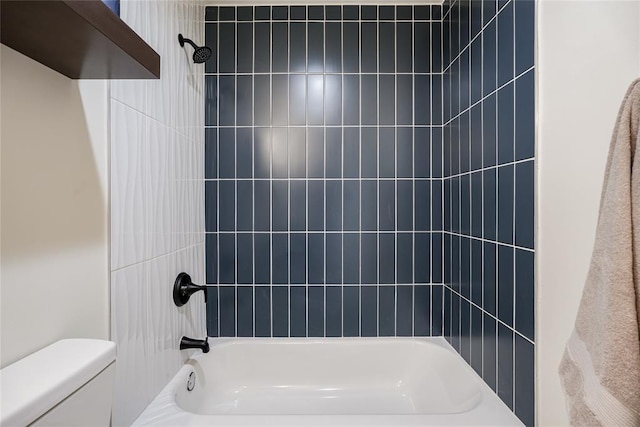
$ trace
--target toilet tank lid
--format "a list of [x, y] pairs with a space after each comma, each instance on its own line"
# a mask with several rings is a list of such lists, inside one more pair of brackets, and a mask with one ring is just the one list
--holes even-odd
[[87, 339], [65, 339], [54, 343], [0, 370], [0, 425], [25, 425], [30, 424], [98, 374], [113, 362], [116, 356], [116, 348], [115, 343], [103, 340]]

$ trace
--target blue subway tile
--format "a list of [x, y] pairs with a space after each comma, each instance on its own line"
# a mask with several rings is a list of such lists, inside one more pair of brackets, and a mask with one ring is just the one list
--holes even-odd
[[358, 73], [360, 70], [360, 57], [361, 53], [360, 46], [360, 38], [359, 23], [353, 22], [344, 22], [343, 27], [343, 72]]
[[514, 249], [510, 247], [498, 245], [498, 271], [497, 275], [498, 291], [498, 319], [510, 326], [513, 326], [514, 285]]
[[206, 257], [205, 261], [206, 267], [206, 284], [218, 284], [218, 235], [214, 233], [206, 233]]
[[253, 164], [253, 174], [255, 178], [271, 178], [271, 129], [267, 128], [254, 128], [254, 134], [253, 147], [254, 151]]
[[431, 335], [431, 286], [425, 285], [414, 285], [414, 336], [427, 336]]
[[324, 287], [320, 286], [308, 286], [308, 337], [323, 337], [325, 334], [324, 330], [325, 316], [325, 298]]
[[[414, 227], [413, 222], [413, 213], [414, 209], [413, 204], [413, 181], [407, 180], [396, 180], [397, 190], [397, 225], [396, 229], [399, 231], [412, 231]], [[425, 206], [422, 213], [428, 212], [427, 206]], [[425, 198], [425, 202], [428, 203], [429, 198]]]
[[342, 234], [326, 234], [326, 258], [325, 275], [327, 284], [339, 284], [343, 283], [342, 278]]
[[[253, 81], [252, 76], [246, 75], [237, 76], [236, 87], [236, 100], [235, 104], [236, 108], [236, 125], [241, 126], [249, 126], [253, 124], [253, 104], [252, 106], [253, 98]], [[242, 24], [239, 26], [247, 26], [247, 24]]]
[[443, 336], [443, 324], [442, 320], [443, 314], [443, 286], [431, 286], [432, 293], [432, 297], [431, 320], [431, 336]]
[[515, 2], [515, 44], [516, 48], [515, 59], [515, 70], [517, 75], [527, 70], [534, 65], [535, 51], [534, 52], [535, 38], [535, 1], [531, 0], [519, 0]]
[[497, 36], [497, 26], [495, 20], [489, 23], [483, 32], [483, 93], [485, 96], [492, 92], [496, 89], [497, 79], [497, 54], [496, 50]]
[[471, 220], [470, 234], [475, 237], [482, 238], [483, 228], [482, 206], [483, 196], [483, 183], [482, 179], [483, 177], [481, 172], [476, 172], [471, 175], [471, 213], [470, 211]]
[[[378, 77], [379, 102], [378, 107], [378, 123], [381, 125], [394, 125], [396, 122], [396, 80], [394, 75], [383, 74]], [[393, 135], [393, 129], [382, 128], [381, 131], [386, 130], [390, 130]]]
[[379, 128], [378, 154], [379, 164], [379, 178], [391, 178], [395, 177], [395, 139], [394, 130], [391, 128]]
[[483, 365], [482, 378], [493, 391], [497, 391], [497, 332], [495, 319], [491, 315], [483, 314]]
[[253, 234], [238, 234], [237, 237], [237, 283], [242, 284], [253, 284]]
[[379, 258], [378, 262], [379, 268], [379, 283], [386, 284], [395, 283], [395, 256], [396, 252], [395, 247], [395, 235], [390, 233], [380, 233], [379, 238]]
[[[326, 337], [339, 337], [343, 336], [342, 327], [342, 296], [343, 288], [340, 286], [326, 286]], [[356, 319], [355, 336], [358, 332], [358, 327], [357, 329], [359, 313], [351, 313], [351, 317]], [[345, 318], [349, 318], [349, 314], [347, 313]], [[355, 309], [357, 310], [357, 303]]]
[[396, 226], [395, 222], [396, 218], [396, 204], [395, 183], [392, 181], [379, 181], [379, 191], [380, 197], [378, 214], [380, 223], [379, 228], [380, 230], [389, 231], [395, 230]]
[[497, 141], [498, 145], [498, 164], [502, 164], [512, 162], [514, 158], [514, 84], [510, 83], [498, 91], [498, 97], [497, 101], [498, 109], [497, 121], [498, 127]]
[[516, 81], [516, 104], [515, 108], [516, 112], [515, 135], [515, 159], [520, 160], [534, 157], [535, 153], [535, 71], [531, 70]]
[[[256, 22], [255, 25], [255, 63], [254, 61], [255, 72], [269, 72], [271, 67], [270, 49], [271, 39], [271, 32], [270, 23], [266, 22]], [[265, 7], [258, 7], [256, 10], [256, 15], [258, 15], [258, 10], [266, 10], [266, 14], [270, 13], [269, 8]], [[259, 85], [256, 79], [256, 87]]]
[[220, 334], [221, 337], [236, 337], [236, 316], [235, 309], [236, 305], [235, 286], [222, 286], [219, 288]]
[[497, 169], [488, 169], [483, 172], [483, 238], [490, 240], [495, 240], [497, 237], [497, 211], [496, 207], [497, 199]]
[[[288, 94], [289, 88], [289, 76], [287, 75], [274, 74], [272, 77], [272, 125], [284, 126], [288, 125], [289, 117], [288, 118], [289, 98]], [[277, 34], [275, 30], [279, 24], [274, 24], [273, 42], [275, 43]], [[274, 54], [273, 59], [273, 66], [275, 71], [277, 57]], [[284, 49], [280, 49], [281, 51], [285, 51]]]
[[322, 231], [325, 227], [324, 223], [325, 217], [324, 213], [325, 209], [324, 202], [325, 204], [324, 182], [320, 181], [309, 181], [308, 184], [308, 227], [310, 231]]
[[236, 181], [237, 189], [237, 208], [236, 212], [237, 216], [237, 230], [242, 231], [253, 231], [253, 181]]
[[378, 303], [377, 286], [361, 286], [361, 307], [362, 309], [361, 318], [362, 336], [369, 337], [378, 336]]
[[443, 283], [443, 246], [442, 233], [432, 233], [432, 272], [431, 283]]
[[257, 231], [269, 231], [271, 226], [271, 183], [267, 180], [256, 180], [254, 183], [254, 229]]
[[309, 178], [323, 178], [325, 173], [325, 155], [324, 132], [322, 128], [312, 127], [314, 128], [308, 128], [307, 145], [307, 172]]
[[343, 178], [360, 178], [360, 172], [359, 168], [360, 158], [360, 131], [356, 128], [346, 128], [344, 131], [343, 158], [344, 156], [343, 173]]
[[[361, 43], [360, 47], [361, 57], [361, 65], [363, 73], [375, 73], [378, 71], [377, 64], [377, 48], [378, 38], [377, 23], [367, 23], [363, 22], [361, 25]], [[363, 20], [364, 18], [364, 12], [365, 8], [363, 8]]]
[[360, 181], [354, 180], [345, 180], [343, 183], [343, 203], [344, 207], [343, 218], [343, 229], [346, 231], [358, 231], [360, 228]]
[[[291, 74], [289, 77], [289, 125], [304, 125], [306, 121], [306, 95], [307, 91], [306, 82], [306, 76], [302, 74]], [[290, 64], [290, 67], [301, 64]], [[298, 24], [290, 24], [293, 26]]]
[[206, 181], [205, 184], [205, 211], [206, 227], [206, 231], [211, 232], [217, 231], [218, 225], [218, 216], [217, 191], [218, 183], [214, 181]]
[[515, 245], [533, 249], [535, 236], [534, 225], [534, 217], [535, 213], [534, 209], [535, 197], [534, 191], [535, 185], [535, 170], [533, 161], [516, 164], [515, 205]]
[[442, 199], [443, 191], [442, 187], [443, 185], [442, 180], [433, 180], [431, 183], [431, 187], [432, 195], [431, 199], [432, 219], [432, 231], [439, 231], [443, 229], [443, 224]]
[[306, 283], [306, 256], [307, 252], [306, 243], [306, 234], [302, 233], [290, 233], [290, 248], [289, 255], [290, 271], [289, 284], [302, 284]]
[[482, 118], [482, 108], [481, 104], [477, 104], [471, 108], [470, 115], [470, 170], [472, 171], [477, 170], [482, 168], [482, 151], [483, 147]]
[[341, 23], [336, 23], [330, 22], [325, 24], [325, 70], [327, 73], [334, 72], [342, 72], [342, 32]]
[[258, 233], [254, 235], [254, 254], [255, 276], [255, 283], [260, 284], [271, 284], [271, 268], [270, 264], [271, 250], [270, 235], [266, 233]]
[[424, 22], [416, 22], [413, 27], [414, 34], [414, 52], [413, 56], [414, 62], [414, 73], [427, 73], [431, 71], [431, 66], [429, 63], [429, 55], [425, 55], [424, 52], [429, 52], [431, 49], [431, 24]]
[[360, 234], [354, 233], [345, 233], [343, 236], [343, 283], [348, 284], [356, 284], [360, 283]]
[[[307, 68], [309, 72], [324, 72], [324, 42], [325, 38], [324, 33], [324, 27], [323, 23], [309, 22], [307, 26], [308, 36]], [[318, 77], [322, 78], [322, 76], [308, 76], [311, 77]]]
[[289, 337], [289, 291], [288, 286], [273, 286], [272, 291], [272, 313], [273, 315], [272, 322], [273, 337]]
[[326, 229], [329, 231], [342, 231], [342, 181], [326, 181]]
[[471, 316], [470, 339], [470, 363], [471, 365], [478, 375], [482, 375], [482, 367], [483, 351], [482, 346], [483, 336], [482, 311], [475, 306], [471, 306]]
[[272, 181], [272, 231], [287, 231], [289, 226], [288, 221], [288, 201], [289, 183], [286, 181]]
[[[414, 283], [430, 283], [431, 252], [431, 241], [429, 233], [415, 233], [414, 238]], [[399, 255], [400, 253], [400, 247], [399, 249]]]
[[292, 231], [305, 231], [307, 227], [306, 221], [307, 217], [306, 203], [307, 203], [306, 185], [306, 181], [290, 181], [290, 199], [289, 222], [290, 224], [289, 229]]
[[360, 287], [356, 286], [344, 286], [343, 288], [343, 336], [348, 337], [360, 336]]
[[377, 181], [369, 180], [363, 180], [361, 183], [361, 195], [362, 199], [361, 204], [361, 229], [367, 231], [373, 231], [377, 230], [378, 194], [378, 190]]
[[528, 338], [533, 341], [535, 338], [535, 330], [534, 307], [535, 303], [534, 284], [534, 253], [532, 252], [516, 249], [515, 260], [515, 329]]
[[397, 233], [397, 263], [396, 268], [397, 272], [397, 276], [393, 283], [413, 283], [413, 266], [414, 262], [413, 255], [413, 233]]
[[208, 286], [206, 290], [207, 294], [206, 314], [207, 328], [207, 336], [212, 337], [219, 337], [219, 324], [218, 301], [219, 301], [218, 294], [218, 286]]
[[397, 296], [396, 319], [396, 336], [412, 336], [413, 332], [413, 286], [397, 286]]
[[501, 323], [498, 323], [497, 377], [497, 393], [501, 400], [512, 410], [514, 409], [513, 400], [513, 364], [514, 342], [514, 334], [512, 330]]
[[483, 117], [483, 138], [482, 142], [483, 146], [483, 167], [487, 168], [496, 165], [497, 147], [497, 127], [497, 110], [496, 95], [492, 94], [482, 101]]
[[460, 353], [467, 363], [471, 365], [471, 306], [466, 298], [460, 298]]
[[308, 282], [311, 284], [320, 284], [324, 283], [324, 235], [314, 233], [307, 235], [308, 241]]
[[515, 413], [526, 426], [535, 426], [535, 354], [534, 345], [525, 339], [516, 334], [515, 337], [515, 376], [514, 380], [515, 384], [514, 409]]
[[235, 276], [235, 265], [236, 261], [235, 242], [235, 236], [232, 234], [228, 234], [219, 234], [219, 283], [230, 284], [236, 283]]
[[[415, 105], [415, 110], [413, 116], [416, 125], [427, 125], [431, 124], [431, 75], [414, 75], [415, 85], [413, 89], [415, 93], [414, 103]], [[410, 114], [411, 112], [410, 105], [406, 105], [406, 111], [404, 108], [402, 113], [403, 119], [400, 123], [412, 124]], [[403, 83], [405, 91], [411, 88], [408, 83]], [[410, 96], [406, 98], [410, 101], [413, 98]], [[399, 97], [398, 104], [400, 108], [400, 98]]]
[[218, 149], [219, 151], [219, 178], [235, 178], [236, 171], [235, 166], [236, 166], [235, 147], [236, 140], [235, 137], [235, 132], [233, 129], [225, 128], [220, 130], [220, 136]]
[[461, 299], [459, 295], [455, 293], [452, 293], [451, 302], [451, 344], [458, 353], [461, 353], [461, 335], [460, 337], [461, 329], [460, 321], [461, 317]]
[[340, 178], [342, 171], [342, 134], [339, 128], [328, 128], [326, 131], [326, 140], [325, 147], [326, 153], [325, 176], [328, 178]]
[[[428, 79], [419, 79], [418, 82], [426, 80], [424, 87], [420, 88], [416, 87], [414, 92], [413, 81], [414, 76], [410, 75], [398, 75], [396, 79], [396, 86], [394, 90], [396, 98], [396, 107], [397, 125], [412, 125], [414, 121], [414, 114], [413, 107], [414, 101], [413, 96], [416, 92], [416, 106], [421, 106], [423, 110], [414, 112], [422, 117], [426, 117], [429, 112], [424, 110], [428, 107], [429, 103], [429, 92]], [[381, 96], [381, 102], [385, 101]]]
[[377, 234], [369, 233], [362, 233], [361, 236], [361, 283], [366, 284], [377, 284], [378, 251]]
[[451, 329], [452, 305], [451, 297], [452, 293], [450, 287], [447, 286], [443, 288], [443, 335], [450, 345], [452, 341]]
[[289, 247], [288, 236], [285, 234], [272, 234], [272, 266], [271, 270], [272, 274], [272, 283], [277, 284], [289, 284], [289, 270], [288, 266], [289, 262]]
[[396, 288], [395, 286], [379, 286], [379, 303], [378, 336], [396, 336], [395, 325], [395, 318], [396, 296], [395, 294]]
[[253, 328], [254, 320], [253, 315], [254, 311], [253, 294], [253, 287], [247, 286], [241, 286], [237, 288], [237, 336], [242, 337], [253, 337]]
[[483, 281], [482, 285], [483, 297], [483, 310], [489, 313], [493, 316], [497, 316], [497, 248], [496, 244], [489, 242], [484, 242], [483, 255]]
[[514, 205], [514, 165], [507, 165], [498, 169], [498, 186], [497, 195], [498, 217], [497, 221], [498, 233], [497, 238], [499, 242], [513, 244]]
[[514, 1], [510, 1], [506, 5], [500, 12], [497, 19], [498, 45], [497, 57], [498, 63], [498, 87], [512, 80], [514, 76], [514, 21], [513, 17], [514, 9]]
[[289, 23], [289, 72], [306, 72], [306, 23]]
[[[224, 43], [219, 43], [218, 53], [219, 63], [219, 72], [226, 73], [231, 73], [235, 72], [235, 45], [236, 27], [234, 23], [225, 23], [227, 22], [218, 24], [219, 30], [219, 40], [224, 40]], [[225, 11], [227, 8], [223, 8]]]
[[307, 75], [307, 97], [308, 95], [307, 104], [307, 125], [321, 125], [325, 122], [324, 111], [325, 103], [323, 98], [325, 93], [324, 84], [324, 77], [321, 75]]
[[462, 234], [467, 235], [471, 234], [471, 182], [470, 175], [467, 174], [460, 177], [460, 230]]
[[[360, 101], [361, 107], [361, 124], [366, 125], [376, 125], [378, 122], [377, 116], [378, 114], [377, 110], [378, 102], [378, 80], [376, 75], [363, 74], [360, 76], [361, 84], [361, 97]], [[374, 47], [375, 45], [375, 39], [373, 39]], [[363, 72], [365, 65], [363, 62]], [[364, 44], [364, 38], [363, 40], [363, 46]]]
[[219, 77], [218, 100], [219, 108], [218, 112], [219, 118], [218, 123], [223, 126], [231, 126], [235, 125], [236, 115], [235, 117], [236, 107], [235, 103], [236, 97], [236, 84], [235, 77], [223, 75]]
[[460, 240], [460, 292], [462, 296], [468, 299], [471, 297], [471, 240], [465, 237], [461, 237]]
[[[205, 24], [205, 45], [210, 46], [218, 46], [218, 24], [213, 22]], [[205, 62], [205, 73], [217, 73], [218, 69], [218, 55], [214, 54]], [[206, 21], [217, 21], [217, 15], [215, 19], [210, 19], [206, 18]]]
[[307, 297], [306, 292], [307, 288], [303, 286], [290, 286], [290, 337], [303, 337], [307, 336], [307, 328], [306, 311]]
[[377, 164], [378, 160], [378, 144], [377, 129], [375, 128], [366, 127], [362, 129], [361, 136], [361, 151], [362, 173], [362, 177], [367, 178], [378, 178], [378, 168]]
[[288, 134], [286, 129], [282, 128], [274, 128], [272, 131], [272, 178], [286, 178], [289, 176], [288, 165]]
[[[434, 137], [434, 152], [432, 158], [431, 151], [431, 140], [430, 129], [424, 128], [414, 128], [415, 136], [415, 140], [414, 145], [415, 149], [415, 153], [413, 157], [413, 178], [429, 178], [431, 173], [431, 159], [436, 159], [437, 154], [435, 146], [436, 142]], [[399, 163], [398, 168], [398, 175], [401, 176], [401, 171], [405, 166], [401, 168]], [[441, 141], [438, 141], [437, 147], [441, 150]], [[409, 150], [403, 150], [402, 153], [409, 152]], [[401, 156], [401, 150], [397, 155]], [[436, 168], [434, 165], [434, 174]], [[410, 167], [408, 172], [411, 173]], [[440, 166], [437, 170], [441, 170]], [[400, 149], [400, 144], [398, 148]]]
[[301, 128], [290, 128], [288, 131], [288, 153], [289, 177], [294, 178], [302, 178], [306, 177], [306, 140], [305, 129]]
[[213, 179], [217, 178], [218, 170], [218, 140], [217, 129], [207, 128], [205, 131], [205, 153], [204, 157], [205, 165], [205, 179]]
[[482, 306], [483, 290], [482, 286], [483, 278], [483, 241], [473, 239], [471, 242], [471, 301], [479, 306]]
[[[396, 130], [397, 135], [396, 142], [396, 173], [398, 178], [413, 178], [413, 129], [408, 127], [403, 127]], [[427, 154], [426, 158], [421, 159], [425, 164], [429, 164], [429, 157]], [[425, 131], [429, 132], [426, 128]]]
[[[431, 231], [431, 213], [430, 209], [432, 204], [431, 195], [431, 181], [415, 181], [415, 199], [411, 193], [407, 196], [403, 192], [413, 190], [411, 181], [406, 181], [408, 184], [401, 186], [402, 181], [398, 181], [398, 230], [413, 230], [413, 215], [411, 215], [414, 208], [411, 205], [412, 200], [415, 200], [415, 231]], [[405, 186], [408, 188], [403, 188]]]

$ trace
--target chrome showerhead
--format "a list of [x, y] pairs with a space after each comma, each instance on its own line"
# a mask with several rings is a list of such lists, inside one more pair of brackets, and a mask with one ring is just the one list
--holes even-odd
[[209, 47], [205, 46], [198, 46], [191, 40], [182, 36], [182, 34], [179, 34], [178, 38], [180, 46], [184, 47], [185, 42], [190, 44], [194, 48], [194, 52], [192, 58], [194, 62], [198, 64], [206, 62], [212, 55], [212, 51]]

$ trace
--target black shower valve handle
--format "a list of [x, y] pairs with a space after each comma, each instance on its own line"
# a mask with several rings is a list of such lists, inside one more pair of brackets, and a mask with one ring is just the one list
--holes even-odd
[[191, 278], [186, 272], [181, 272], [177, 277], [174, 283], [173, 292], [173, 299], [176, 306], [181, 307], [189, 301], [191, 295], [199, 291], [204, 291], [204, 301], [207, 302], [207, 293], [206, 286], [198, 285], [193, 283]]

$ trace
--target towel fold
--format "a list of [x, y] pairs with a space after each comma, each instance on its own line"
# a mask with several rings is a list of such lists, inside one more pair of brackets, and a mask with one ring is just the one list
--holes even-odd
[[571, 424], [579, 426], [595, 425], [612, 426], [640, 426], [640, 152], [639, 146], [640, 112], [640, 79], [632, 83], [626, 94], [618, 116], [611, 143], [606, 167], [593, 253], [573, 333], [568, 341], [561, 363], [559, 372], [566, 396]]

